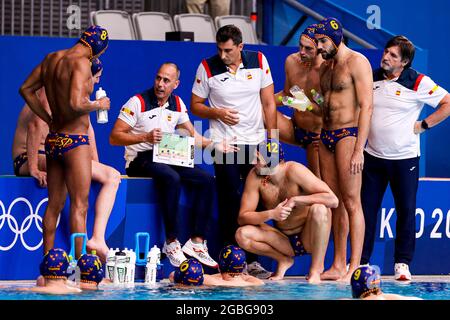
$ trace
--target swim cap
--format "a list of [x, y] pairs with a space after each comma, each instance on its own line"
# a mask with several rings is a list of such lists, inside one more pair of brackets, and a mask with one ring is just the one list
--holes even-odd
[[93, 25], [84, 31], [79, 41], [84, 45], [90, 48], [91, 54], [90, 59], [97, 56], [101, 55], [106, 49], [108, 45], [108, 34], [107, 30], [99, 26]]
[[337, 48], [338, 48], [343, 38], [343, 31], [342, 24], [337, 19], [332, 17], [328, 17], [319, 22], [316, 26], [315, 35], [321, 35], [326, 37], [330, 39], [335, 46]]
[[174, 282], [185, 285], [195, 286], [199, 286], [203, 284], [204, 279], [203, 272], [203, 268], [201, 264], [198, 260], [193, 258], [183, 261], [177, 270], [175, 270], [174, 277]]
[[260, 154], [264, 160], [267, 166], [273, 168], [281, 162], [284, 161], [284, 152], [282, 146], [282, 145], [278, 139], [270, 138], [268, 138], [266, 142], [259, 145], [259, 152]]
[[44, 256], [42, 261], [40, 265], [40, 273], [44, 278], [49, 279], [67, 279], [67, 269], [69, 266], [69, 259], [66, 252], [62, 249], [54, 248], [48, 251]]
[[243, 271], [246, 260], [246, 256], [244, 251], [239, 247], [232, 245], [228, 245], [222, 249], [220, 253], [219, 264], [219, 269], [221, 273], [238, 274], [242, 273]]
[[90, 283], [99, 284], [103, 280], [104, 276], [104, 271], [102, 267], [102, 264], [98, 256], [94, 254], [85, 254], [78, 260], [77, 265], [80, 271], [80, 282], [86, 283]]
[[91, 70], [92, 76], [95, 76], [99, 71], [103, 69], [103, 67], [101, 61], [97, 58], [93, 58], [91, 62]]
[[315, 39], [315, 33], [317, 24], [312, 24], [305, 28], [305, 29], [301, 34], [301, 36], [305, 36], [306, 37], [310, 40], [317, 46], [317, 39]]
[[353, 272], [351, 280], [352, 294], [353, 298], [363, 298], [367, 296], [372, 293], [375, 293], [381, 289], [381, 278], [378, 270], [372, 266], [365, 265], [359, 267]]

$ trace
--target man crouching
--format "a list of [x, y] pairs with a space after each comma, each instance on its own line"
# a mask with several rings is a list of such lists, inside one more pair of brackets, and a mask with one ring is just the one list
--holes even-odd
[[[309, 169], [302, 165], [293, 161], [284, 162], [280, 144], [276, 148], [272, 148], [272, 157], [269, 159], [260, 152], [256, 165], [248, 175], [243, 193], [238, 221], [241, 227], [236, 231], [236, 240], [243, 249], [256, 254], [271, 257], [278, 262], [277, 270], [270, 279], [275, 280], [281, 280], [286, 272], [294, 263], [293, 257], [311, 253], [312, 261], [307, 279], [311, 283], [320, 283], [320, 275], [324, 269], [324, 259], [328, 244], [331, 225], [331, 208], [336, 208], [338, 204], [338, 199], [325, 182], [316, 177]], [[279, 162], [275, 166], [270, 161], [273, 157], [274, 150], [279, 150]], [[256, 212], [259, 200], [266, 209], [265, 211]], [[267, 224], [269, 220], [274, 220], [274, 226]]]

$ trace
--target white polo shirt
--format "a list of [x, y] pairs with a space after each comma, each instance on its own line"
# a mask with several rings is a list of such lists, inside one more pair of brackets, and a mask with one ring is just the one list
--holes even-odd
[[414, 70], [409, 68], [404, 70], [397, 79], [388, 80], [384, 78], [382, 69], [379, 69], [374, 72], [373, 95], [373, 114], [371, 120], [371, 125], [367, 145], [365, 149], [369, 154], [379, 158], [395, 160], [412, 158], [420, 156], [420, 135], [414, 133], [414, 126], [425, 104], [429, 105], [436, 108], [448, 92], [436, 84], [427, 76], [418, 73]]
[[[189, 119], [186, 106], [180, 97], [172, 94], [164, 105], [160, 107], [154, 94], [153, 88], [142, 93], [131, 97], [122, 107], [118, 117], [120, 119], [132, 127], [131, 134], [138, 134], [147, 133], [156, 128], [161, 128], [162, 132], [173, 133], [178, 125], [182, 124], [190, 120]], [[129, 164], [137, 156], [137, 152], [146, 151], [153, 149], [153, 144], [146, 142], [125, 146], [125, 152], [126, 168], [128, 168]]]
[[265, 135], [262, 105], [260, 95], [260, 90], [272, 84], [273, 82], [269, 66], [266, 58], [261, 52], [257, 52], [242, 50], [242, 62], [237, 70], [235, 74], [224, 64], [218, 55], [203, 60], [198, 67], [192, 90], [194, 94], [202, 98], [208, 99], [210, 107], [215, 108], [227, 108], [237, 110], [239, 118], [239, 123], [233, 126], [226, 125], [223, 121], [210, 119], [210, 133], [211, 139], [215, 142], [221, 142], [224, 138], [228, 139], [236, 137], [236, 144], [244, 144], [255, 145], [265, 140]]

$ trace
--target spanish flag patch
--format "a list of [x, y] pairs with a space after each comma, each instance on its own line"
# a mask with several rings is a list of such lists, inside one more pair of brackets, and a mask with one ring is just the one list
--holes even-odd
[[400, 90], [397, 90], [396, 93], [397, 96], [400, 96], [401, 92]]
[[134, 115], [134, 112], [125, 107], [124, 107], [120, 110], [123, 112], [128, 114], [132, 116]]
[[436, 85], [427, 93], [430, 95], [431, 95], [437, 90], [439, 86], [437, 85]]

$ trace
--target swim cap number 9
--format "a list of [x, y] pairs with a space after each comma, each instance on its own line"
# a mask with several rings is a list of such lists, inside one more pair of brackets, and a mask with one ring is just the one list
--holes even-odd
[[335, 30], [338, 30], [339, 27], [336, 21], [335, 20], [331, 20], [330, 23], [331, 27]]
[[354, 276], [354, 280], [355, 280], [357, 281], [360, 277], [361, 273], [361, 269], [357, 269], [355, 272]]
[[106, 30], [103, 30], [100, 37], [102, 41], [103, 40], [106, 40], [107, 36], [108, 35]]

